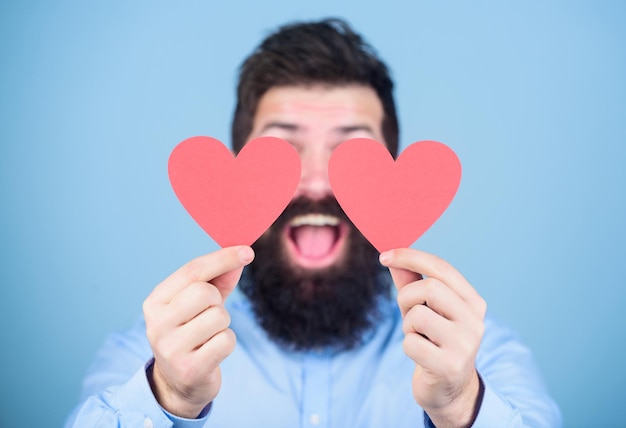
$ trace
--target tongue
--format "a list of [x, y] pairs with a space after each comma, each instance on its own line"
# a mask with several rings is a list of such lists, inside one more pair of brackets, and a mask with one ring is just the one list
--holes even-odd
[[295, 243], [298, 248], [301, 255], [310, 258], [320, 258], [328, 254], [334, 245], [335, 239], [335, 231], [333, 227], [329, 226], [302, 226], [294, 229], [292, 235]]

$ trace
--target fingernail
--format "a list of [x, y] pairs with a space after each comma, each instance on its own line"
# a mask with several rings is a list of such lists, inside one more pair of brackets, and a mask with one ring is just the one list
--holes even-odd
[[379, 257], [379, 260], [381, 264], [385, 265], [391, 261], [393, 256], [392, 251], [386, 251], [382, 253], [381, 253]]
[[238, 254], [241, 262], [247, 264], [252, 261], [254, 257], [254, 253], [252, 249], [250, 247], [244, 246], [238, 250]]

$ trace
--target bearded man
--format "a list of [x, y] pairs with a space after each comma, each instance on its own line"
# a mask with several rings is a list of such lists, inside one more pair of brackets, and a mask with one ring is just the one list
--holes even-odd
[[238, 152], [249, 140], [263, 136], [281, 137], [297, 148], [302, 164], [302, 176], [292, 202], [267, 232], [252, 245], [225, 248], [193, 260], [159, 284], [144, 302], [144, 320], [129, 332], [109, 338], [85, 382], [84, 401], [68, 422], [68, 426], [240, 427], [423, 427], [555, 427], [561, 423], [558, 409], [547, 393], [528, 350], [507, 330], [488, 317], [484, 300], [456, 269], [440, 258], [414, 249], [398, 249], [378, 254], [346, 217], [334, 198], [328, 181], [328, 162], [333, 149], [347, 139], [365, 137], [381, 142], [396, 157], [398, 148], [398, 125], [388, 69], [369, 46], [340, 19], [283, 26], [261, 43], [241, 67], [232, 132], [233, 151]]

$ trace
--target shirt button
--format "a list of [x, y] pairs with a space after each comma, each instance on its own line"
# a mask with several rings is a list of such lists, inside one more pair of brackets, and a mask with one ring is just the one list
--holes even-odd
[[309, 421], [311, 425], [316, 426], [320, 424], [320, 415], [316, 413], [312, 413], [309, 417]]
[[153, 423], [151, 419], [150, 418], [146, 418], [143, 424], [144, 428], [153, 428]]

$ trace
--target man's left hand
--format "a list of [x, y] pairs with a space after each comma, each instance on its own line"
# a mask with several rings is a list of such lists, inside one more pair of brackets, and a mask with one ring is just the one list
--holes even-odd
[[426, 412], [437, 427], [469, 427], [474, 421], [481, 398], [480, 380], [475, 367], [476, 356], [483, 336], [486, 307], [485, 301], [458, 271], [447, 262], [433, 255], [413, 249], [397, 249], [384, 252], [380, 257], [381, 264], [389, 268], [398, 291], [398, 304], [403, 317], [404, 351], [416, 364], [412, 385], [415, 400]]

